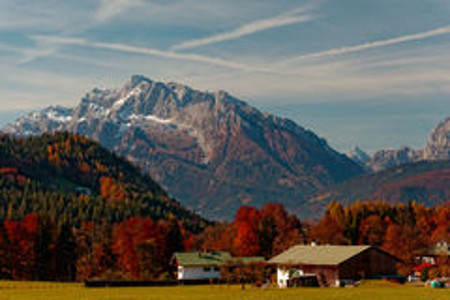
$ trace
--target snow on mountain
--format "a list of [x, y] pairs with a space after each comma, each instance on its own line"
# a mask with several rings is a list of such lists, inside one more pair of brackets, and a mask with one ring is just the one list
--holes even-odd
[[53, 131], [65, 130], [67, 124], [71, 122], [73, 115], [73, 111], [72, 109], [59, 106], [51, 106], [47, 108], [38, 112], [33, 112], [22, 118], [17, 120], [15, 123], [8, 125], [0, 131], [4, 133], [15, 135], [18, 133], [23, 136], [29, 136], [41, 134], [43, 132], [48, 130]]
[[407, 147], [403, 147], [399, 149], [383, 150], [377, 151], [372, 157], [366, 164], [369, 168], [371, 170], [375, 172], [379, 171], [402, 164], [408, 163], [416, 161], [420, 159], [420, 153], [414, 150]]
[[357, 146], [356, 146], [350, 150], [347, 155], [348, 157], [359, 164], [363, 166], [370, 160], [370, 156], [365, 152]]

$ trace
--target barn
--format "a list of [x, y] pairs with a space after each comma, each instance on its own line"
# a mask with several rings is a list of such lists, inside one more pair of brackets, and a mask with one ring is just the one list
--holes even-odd
[[324, 286], [341, 286], [354, 283], [356, 280], [384, 275], [392, 275], [397, 273], [396, 264], [401, 261], [392, 255], [378, 248], [370, 246], [335, 246], [331, 245], [317, 246], [298, 245], [293, 247], [273, 258], [268, 263], [277, 266], [277, 283], [279, 287], [289, 287], [304, 282], [315, 282], [319, 285]]

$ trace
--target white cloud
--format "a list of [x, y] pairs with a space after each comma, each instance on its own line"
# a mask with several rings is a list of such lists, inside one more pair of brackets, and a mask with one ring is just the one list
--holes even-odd
[[86, 24], [91, 22], [91, 10], [83, 6], [83, 0], [73, 1], [67, 1], [45, 0], [36, 1], [30, 0], [18, 0], [14, 1], [4, 0], [0, 0], [0, 30], [9, 30], [20, 31], [25, 30], [29, 32], [50, 31], [70, 31], [76, 28], [84, 28]]
[[260, 71], [264, 73], [265, 69], [252, 66], [220, 58], [210, 56], [195, 54], [184, 54], [171, 51], [164, 51], [153, 48], [132, 46], [124, 44], [115, 43], [95, 42], [80, 38], [70, 38], [54, 36], [41, 36], [37, 35], [32, 37], [35, 40], [42, 43], [46, 43], [64, 45], [76, 45], [94, 48], [111, 50], [128, 53], [153, 56], [170, 59], [174, 59], [204, 63], [233, 69], [237, 69], [247, 71]]
[[5, 44], [0, 44], [0, 50], [20, 55], [20, 58], [15, 61], [15, 64], [18, 65], [24, 64], [32, 61], [38, 58], [50, 56], [56, 54], [57, 50], [57, 45], [48, 45], [30, 48], [13, 46]]
[[109, 20], [133, 8], [136, 8], [144, 5], [144, 0], [100, 0], [100, 4], [94, 16], [95, 20], [99, 22], [104, 22]]
[[272, 73], [244, 73], [233, 70], [227, 73], [191, 77], [192, 81], [198, 86], [210, 89], [225, 89], [244, 99], [252, 99], [256, 101], [260, 99], [270, 99], [279, 101], [283, 103], [294, 102], [307, 102], [326, 101], [340, 99], [353, 99], [357, 100], [372, 99], [379, 97], [389, 98], [404, 97], [416, 97], [420, 95], [441, 94], [450, 94], [450, 56], [446, 50], [446, 45], [439, 46], [430, 45], [415, 49], [391, 52], [387, 54], [373, 53], [356, 58], [349, 58], [330, 61], [319, 61], [305, 62], [296, 66], [290, 66]]
[[303, 13], [310, 8], [305, 7], [292, 10], [292, 11], [273, 17], [257, 20], [240, 26], [232, 30], [225, 32], [197, 39], [185, 41], [171, 47], [174, 50], [189, 49], [207, 45], [240, 38], [244, 36], [251, 35], [255, 33], [278, 27], [309, 21], [315, 18], [313, 15]]
[[47, 72], [19, 69], [14, 67], [2, 66], [0, 69], [0, 95], [1, 110], [30, 109], [39, 108], [53, 104], [68, 105], [75, 105], [82, 94], [92, 86], [92, 78], [83, 78], [79, 77]]

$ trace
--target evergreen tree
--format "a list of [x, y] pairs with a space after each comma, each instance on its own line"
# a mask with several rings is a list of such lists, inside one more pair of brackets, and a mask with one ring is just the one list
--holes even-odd
[[59, 281], [74, 281], [76, 276], [76, 264], [77, 260], [76, 247], [76, 241], [71, 226], [68, 224], [64, 224], [61, 228], [56, 244], [55, 262], [56, 272], [56, 279]]
[[36, 267], [34, 271], [34, 280], [46, 281], [54, 279], [54, 257], [52, 249], [54, 245], [53, 236], [54, 227], [52, 222], [47, 219], [41, 221], [40, 231], [37, 237], [36, 244]]
[[183, 237], [177, 220], [173, 217], [171, 217], [169, 221], [167, 233], [166, 238], [166, 262], [165, 260], [166, 265], [168, 264], [172, 256], [175, 252], [183, 251], [184, 250], [183, 241]]

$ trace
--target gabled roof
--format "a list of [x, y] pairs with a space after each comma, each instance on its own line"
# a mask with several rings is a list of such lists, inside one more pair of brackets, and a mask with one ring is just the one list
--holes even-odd
[[246, 264], [251, 263], [260, 262], [264, 261], [264, 257], [232, 257], [229, 252], [176, 252], [173, 257], [177, 262], [181, 266], [219, 266], [227, 262], [232, 263], [241, 263]]
[[174, 257], [180, 266], [219, 266], [227, 261], [231, 260], [231, 256], [229, 252], [178, 252], [174, 254]]
[[443, 240], [441, 241], [440, 241], [434, 245], [423, 250], [419, 251], [421, 255], [425, 256], [428, 255], [436, 256], [443, 255], [450, 255], [450, 243], [444, 240]]
[[235, 263], [249, 264], [253, 263], [264, 262], [265, 260], [265, 258], [261, 256], [250, 256], [248, 257], [232, 257], [230, 261], [228, 262]]
[[272, 258], [268, 263], [283, 265], [337, 265], [353, 257], [372, 247], [370, 246], [336, 246], [332, 245], [320, 246], [315, 246], [297, 245], [278, 255]]

